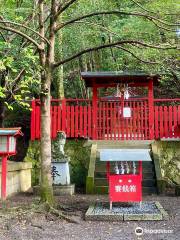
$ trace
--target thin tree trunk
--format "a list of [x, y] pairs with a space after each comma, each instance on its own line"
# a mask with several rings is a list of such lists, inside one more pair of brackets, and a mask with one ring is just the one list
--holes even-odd
[[0, 101], [0, 127], [4, 127], [4, 123], [5, 109], [4, 100], [2, 101]]
[[[64, 98], [64, 78], [63, 69], [63, 65], [60, 65], [57, 70], [57, 81], [56, 79], [57, 83], [56, 81], [57, 89], [57, 98], [62, 99]], [[58, 41], [58, 48], [57, 55], [58, 59], [62, 59], [63, 55], [62, 43], [63, 39], [63, 34], [61, 30], [60, 30], [57, 35]], [[60, 22], [62, 17], [59, 17], [58, 22], [59, 24]]]
[[51, 122], [50, 109], [51, 103], [50, 90], [50, 86], [52, 74], [52, 71], [49, 67], [46, 72], [45, 76], [46, 77], [42, 76], [42, 82], [46, 83], [42, 86], [43, 90], [43, 91], [47, 91], [41, 98], [41, 143], [40, 147], [41, 157], [41, 180], [40, 189], [41, 201], [46, 202], [50, 205], [54, 205], [53, 192], [52, 184], [51, 167]]

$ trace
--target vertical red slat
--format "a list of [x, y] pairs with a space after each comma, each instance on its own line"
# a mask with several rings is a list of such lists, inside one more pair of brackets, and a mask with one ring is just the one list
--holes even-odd
[[36, 101], [34, 100], [32, 100], [31, 105], [32, 110], [31, 111], [31, 140], [35, 140], [35, 135], [36, 123], [35, 118], [36, 114], [35, 109], [36, 111]]
[[84, 119], [84, 137], [87, 137], [87, 106], [84, 106], [84, 115], [83, 113]]
[[106, 117], [107, 131], [107, 140], [109, 140], [109, 116], [108, 113], [109, 115], [108, 102], [106, 102], [106, 103]]
[[114, 140], [116, 140], [116, 123], [117, 125], [116, 116], [116, 102], [113, 102], [113, 127], [112, 125], [113, 132]]
[[52, 125], [53, 129], [53, 133], [52, 136], [53, 134], [52, 138], [56, 138], [57, 134], [57, 106], [54, 106], [53, 117], [54, 121], [53, 119], [53, 127]]
[[110, 136], [110, 140], [112, 140], [112, 102], [110, 102], [109, 105], [109, 128]]
[[140, 109], [139, 102], [137, 102], [137, 130], [138, 128], [137, 132], [138, 136], [137, 134], [137, 139], [140, 140], [141, 140], [140, 126]]
[[71, 113], [70, 117], [71, 121], [71, 126], [70, 124], [71, 128], [70, 134], [73, 139], [74, 137], [74, 131], [75, 133], [74, 126], [75, 126], [74, 121], [74, 107], [72, 104], [70, 112]]
[[[117, 123], [116, 131], [118, 136], [118, 140], [121, 140], [122, 132], [121, 116], [121, 107], [120, 102], [117, 101], [116, 104], [116, 125]], [[121, 133], [121, 137], [120, 135]]]
[[123, 113], [124, 102], [125, 101], [121, 102], [121, 117], [120, 115], [121, 123], [121, 128], [120, 137], [123, 141], [124, 139], [124, 134], [125, 136], [124, 130], [124, 126], [125, 126], [124, 122]]
[[78, 125], [79, 121], [79, 107], [77, 104], [75, 107], [75, 137], [78, 138], [79, 128], [79, 123]]
[[173, 128], [174, 132], [173, 133], [173, 137], [177, 138], [177, 122], [178, 118], [177, 117], [177, 106], [173, 106], [173, 121], [174, 119], [173, 124]]
[[163, 124], [163, 110], [162, 106], [159, 106], [159, 110], [160, 122], [160, 138], [164, 137]]
[[169, 136], [168, 131], [168, 115], [167, 106], [164, 106], [164, 111], [163, 109], [164, 115], [164, 135], [167, 139], [168, 138], [168, 134]]
[[106, 103], [102, 102], [102, 106], [103, 116], [103, 122], [102, 127], [103, 125], [103, 139], [105, 139], [106, 131], [106, 115], [105, 104]]
[[132, 105], [132, 101], [130, 101], [129, 104], [129, 106], [131, 110], [131, 116], [129, 121], [130, 127], [130, 132], [129, 130], [130, 134], [130, 140], [132, 140], [132, 124], [133, 112]]
[[180, 137], [180, 105], [178, 105], [178, 111], [177, 109], [178, 113], [177, 112], [178, 117], [177, 115], [178, 119], [177, 118], [178, 121], [177, 133], [177, 137]]
[[149, 139], [148, 132], [149, 129], [148, 124], [148, 108], [147, 101], [145, 101], [144, 110], [144, 121], [145, 135], [145, 139], [148, 140]]
[[173, 121], [172, 116], [172, 106], [169, 106], [169, 137], [172, 138], [173, 136], [173, 124], [172, 119]]
[[67, 137], [70, 137], [70, 133], [71, 123], [70, 119], [71, 121], [70, 116], [70, 106], [66, 106], [66, 111], [67, 109], [66, 113], [67, 125], [67, 130], [66, 131]]
[[144, 101], [140, 102], [140, 128], [141, 140], [144, 140], [145, 139], [144, 132]]
[[158, 139], [159, 137], [159, 116], [158, 112], [159, 114], [158, 110], [158, 106], [156, 106], [154, 107], [155, 111], [155, 139]]
[[88, 137], [91, 138], [92, 136], [92, 128], [91, 115], [92, 114], [91, 110], [91, 106], [89, 104], [88, 106]]
[[101, 106], [102, 108], [102, 103], [100, 102], [98, 102], [97, 113], [98, 122], [97, 123], [97, 129], [98, 127], [97, 132], [97, 138], [98, 140], [102, 139], [102, 134], [101, 130], [102, 126], [101, 123], [102, 125], [101, 121], [101, 117], [102, 111]]
[[[125, 122], [124, 120], [125, 124], [125, 128], [126, 136], [126, 140], [128, 140], [129, 136], [129, 131], [128, 126], [129, 128], [128, 121], [129, 123], [129, 118], [125, 118]], [[125, 107], [128, 107], [128, 104], [126, 100], [125, 105]]]
[[137, 133], [136, 124], [137, 113], [136, 104], [134, 100], [133, 105], [133, 114], [134, 112], [133, 117], [133, 139], [136, 140]]
[[36, 121], [35, 119], [36, 123], [36, 139], [40, 139], [40, 106], [37, 106], [36, 104]]
[[83, 108], [81, 105], [79, 108], [79, 118], [80, 116], [79, 123], [79, 127], [80, 137], [83, 137]]

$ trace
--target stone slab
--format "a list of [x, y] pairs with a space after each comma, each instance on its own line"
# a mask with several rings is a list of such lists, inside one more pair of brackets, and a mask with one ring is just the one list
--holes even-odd
[[[69, 185], [53, 186], [54, 195], [58, 196], [65, 195], [73, 195], [75, 192], [75, 185], [73, 184], [71, 184]], [[37, 186], [33, 186], [33, 192], [35, 195], [39, 195], [40, 193], [40, 187], [39, 185]]]
[[109, 203], [95, 203], [90, 205], [85, 215], [85, 220], [90, 221], [154, 221], [167, 220], [168, 218], [168, 214], [164, 209], [160, 203], [158, 202], [148, 201], [150, 202], [142, 202], [141, 206], [137, 203], [119, 203], [115, 205], [113, 204], [112, 212], [109, 208]]

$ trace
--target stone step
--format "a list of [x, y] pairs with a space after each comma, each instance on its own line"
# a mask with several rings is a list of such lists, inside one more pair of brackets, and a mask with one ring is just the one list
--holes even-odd
[[[107, 178], [95, 178], [94, 181], [95, 186], [108, 186], [108, 183]], [[142, 184], [142, 186], [147, 187], [151, 187], [156, 186], [156, 180], [154, 179], [143, 179]]]
[[[157, 188], [155, 187], [143, 187], [143, 196], [146, 195], [157, 194]], [[95, 186], [94, 190], [96, 194], [108, 194], [108, 186]]]
[[[106, 164], [102, 163], [96, 163], [95, 170], [95, 172], [106, 172]], [[143, 172], [154, 172], [154, 165], [152, 164], [146, 164], [148, 165], [143, 165]], [[110, 168], [113, 173], [114, 169], [114, 168], [112, 164]]]
[[[143, 179], [155, 179], [155, 173], [152, 171], [143, 171]], [[95, 172], [95, 178], [106, 178], [106, 172]]]

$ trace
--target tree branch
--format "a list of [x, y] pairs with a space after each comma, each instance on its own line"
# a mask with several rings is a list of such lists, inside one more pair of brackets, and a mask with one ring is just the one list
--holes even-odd
[[5, 24], [11, 24], [17, 26], [19, 26], [31, 31], [36, 34], [46, 42], [49, 44], [49, 43], [48, 39], [42, 36], [40, 35], [42, 34], [40, 34], [36, 31], [29, 27], [23, 24], [17, 23], [11, 21], [5, 20], [1, 21], [0, 22], [0, 23]]
[[101, 49], [108, 48], [114, 46], [127, 44], [136, 45], [140, 45], [148, 48], [159, 49], [165, 50], [172, 49], [177, 49], [177, 46], [169, 46], [165, 47], [153, 45], [151, 45], [147, 43], [142, 42], [133, 40], [121, 40], [123, 41], [118, 41], [116, 42], [103, 45], [98, 46], [91, 48], [85, 49], [78, 53], [74, 54], [74, 55], [67, 58], [58, 62], [54, 63], [54, 68], [58, 67], [58, 66], [68, 62], [86, 53], [99, 50]]
[[68, 8], [75, 2], [79, 0], [71, 0], [68, 2], [63, 6], [61, 6], [61, 3], [59, 6], [56, 14], [55, 17], [56, 18]]
[[[134, 0], [131, 0], [131, 1], [143, 10], [150, 13], [157, 15], [158, 13], [159, 12], [155, 12], [148, 9], [143, 6], [141, 6], [143, 5], [138, 2]], [[165, 13], [163, 12], [164, 15], [177, 15], [180, 13]]]
[[134, 58], [146, 64], [157, 64], [160, 62], [149, 61], [139, 58], [139, 57], [129, 50], [125, 48], [118, 46], [114, 46], [117, 48], [121, 49], [126, 52], [130, 53]]
[[59, 25], [57, 25], [56, 30], [57, 31], [66, 26], [80, 20], [91, 17], [95, 16], [104, 15], [120, 15], [135, 16], [142, 17], [151, 21], [152, 20], [156, 21], [164, 25], [173, 27], [174, 26], [179, 26], [180, 24], [172, 24], [164, 21], [156, 17], [141, 13], [137, 12], [131, 12], [133, 13], [123, 11], [113, 10], [112, 11], [108, 11], [96, 12], [91, 13], [81, 16], [78, 17], [66, 22]]
[[131, 1], [143, 10], [149, 13], [156, 14], [157, 14], [157, 13], [149, 10], [144, 7], [139, 3], [134, 0], [129, 0]]
[[1, 26], [0, 24], [0, 29], [2, 29], [8, 31], [13, 32], [25, 38], [33, 44], [40, 50], [41, 50], [41, 46], [34, 40], [26, 34], [16, 29], [9, 27], [5, 26]]

